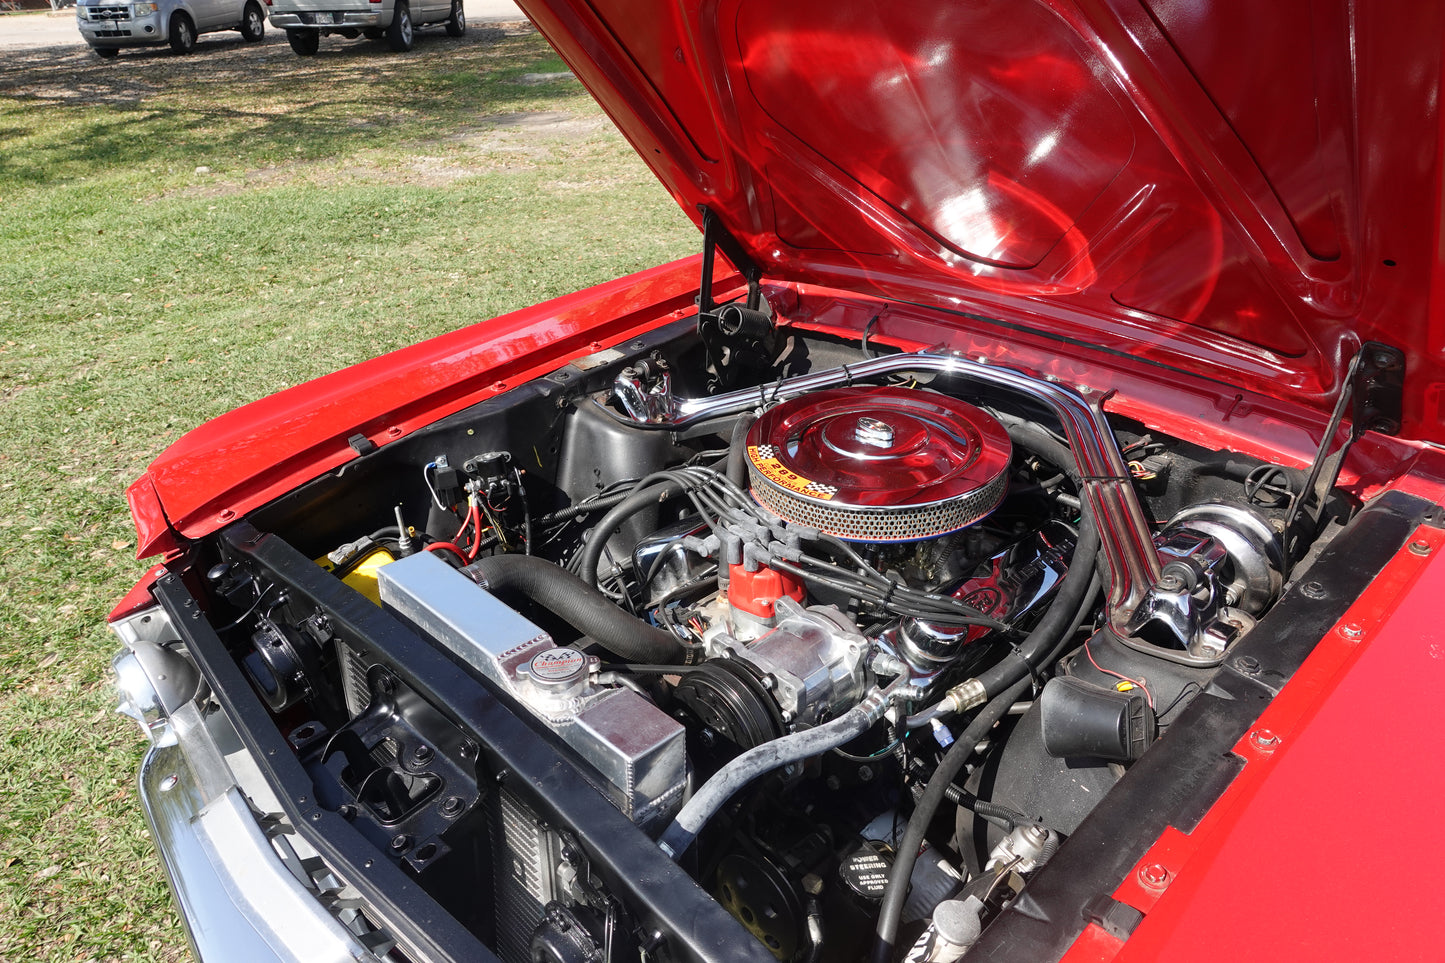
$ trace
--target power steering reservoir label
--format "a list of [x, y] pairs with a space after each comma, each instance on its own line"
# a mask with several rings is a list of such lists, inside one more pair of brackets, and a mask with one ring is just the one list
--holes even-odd
[[842, 880], [854, 893], [871, 901], [881, 900], [885, 892], [892, 863], [871, 847], [864, 847], [845, 859], [839, 867], [839, 873]]
[[748, 447], [749, 460], [760, 473], [771, 482], [796, 493], [824, 500], [831, 500], [837, 492], [837, 487], [812, 480], [800, 475], [784, 466], [776, 457], [778, 449], [772, 445], [755, 445]]
[[574, 649], [559, 647], [541, 652], [533, 658], [529, 666], [530, 674], [540, 682], [563, 682], [574, 678], [585, 666], [586, 658], [582, 653]]

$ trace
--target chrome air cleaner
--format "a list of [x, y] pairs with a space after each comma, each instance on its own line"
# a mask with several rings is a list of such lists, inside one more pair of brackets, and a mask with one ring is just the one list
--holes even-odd
[[997, 420], [977, 407], [933, 391], [893, 387], [843, 387], [806, 394], [780, 404], [764, 413], [748, 432], [748, 459], [753, 496], [765, 507], [788, 521], [816, 528], [846, 540], [866, 542], [908, 542], [940, 536], [972, 524], [990, 513], [1003, 498], [1011, 455], [1011, 440]]

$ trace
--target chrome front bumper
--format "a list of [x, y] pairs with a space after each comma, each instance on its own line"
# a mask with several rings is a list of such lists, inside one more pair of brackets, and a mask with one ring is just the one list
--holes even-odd
[[[77, 26], [84, 40], [93, 46], [140, 46], [164, 44], [169, 40], [167, 26], [157, 14], [151, 13], [135, 19], [128, 11], [124, 15], [100, 19], [89, 19], [86, 13], [93, 8], [82, 7], [77, 10]], [[120, 10], [120, 6], [106, 9]]]
[[313, 13], [270, 13], [269, 18], [270, 24], [275, 28], [284, 30], [307, 29], [334, 30], [353, 28], [384, 27], [390, 23], [390, 17], [379, 12], [361, 11], [336, 11], [330, 15], [339, 18], [336, 22], [315, 23]]
[[[200, 684], [197, 675], [185, 672], [186, 658], [160, 644], [176, 638], [158, 607], [112, 624], [126, 646], [114, 659], [120, 694], [120, 711], [138, 720], [152, 742], [141, 769], [138, 792], [197, 959], [257, 963], [376, 963], [377, 957], [320, 900], [305, 880], [315, 882], [318, 860], [300, 854], [285, 837], [268, 838], [253, 811], [280, 812], [260, 778], [227, 718], [218, 709], [205, 713], [183, 688]], [[236, 774], [239, 769], [249, 791], [243, 792]]]

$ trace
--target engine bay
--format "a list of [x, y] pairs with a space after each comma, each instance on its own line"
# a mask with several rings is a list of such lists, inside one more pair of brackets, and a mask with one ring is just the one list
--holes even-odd
[[[765, 303], [733, 304], [582, 359], [361, 457], [254, 513], [206, 545], [198, 594], [216, 638], [300, 763], [326, 821], [339, 818], [505, 962], [585, 963], [622, 958], [954, 961], [975, 947], [1069, 845], [1089, 817], [1176, 726], [1225, 668], [1363, 506], [1333, 485], [1340, 466], [1325, 450], [1309, 472], [1186, 441], [1162, 426], [1106, 415], [1100, 391], [942, 352], [912, 353], [775, 323]], [[610, 804], [609, 839], [547, 811], [548, 784], [511, 775], [502, 750], [461, 717], [499, 710], [572, 791]], [[670, 909], [647, 903], [619, 850], [670, 862], [687, 880]], [[452, 667], [449, 697], [420, 683], [385, 637], [408, 634]], [[727, 926], [658, 923], [707, 903], [726, 912], [754, 942], [727, 946]], [[408, 959], [380, 914], [347, 917], [380, 948]], [[355, 891], [332, 881], [338, 906]]]

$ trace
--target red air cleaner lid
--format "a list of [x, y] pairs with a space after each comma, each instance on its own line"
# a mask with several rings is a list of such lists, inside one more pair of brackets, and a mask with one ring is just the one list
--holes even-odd
[[748, 433], [749, 468], [753, 494], [760, 503], [788, 521], [817, 528], [844, 539], [871, 542], [901, 542], [936, 537], [976, 522], [994, 509], [1003, 497], [1012, 450], [1008, 435], [996, 419], [975, 406], [932, 391], [892, 387], [845, 387], [817, 392], [786, 401], [765, 412]]

